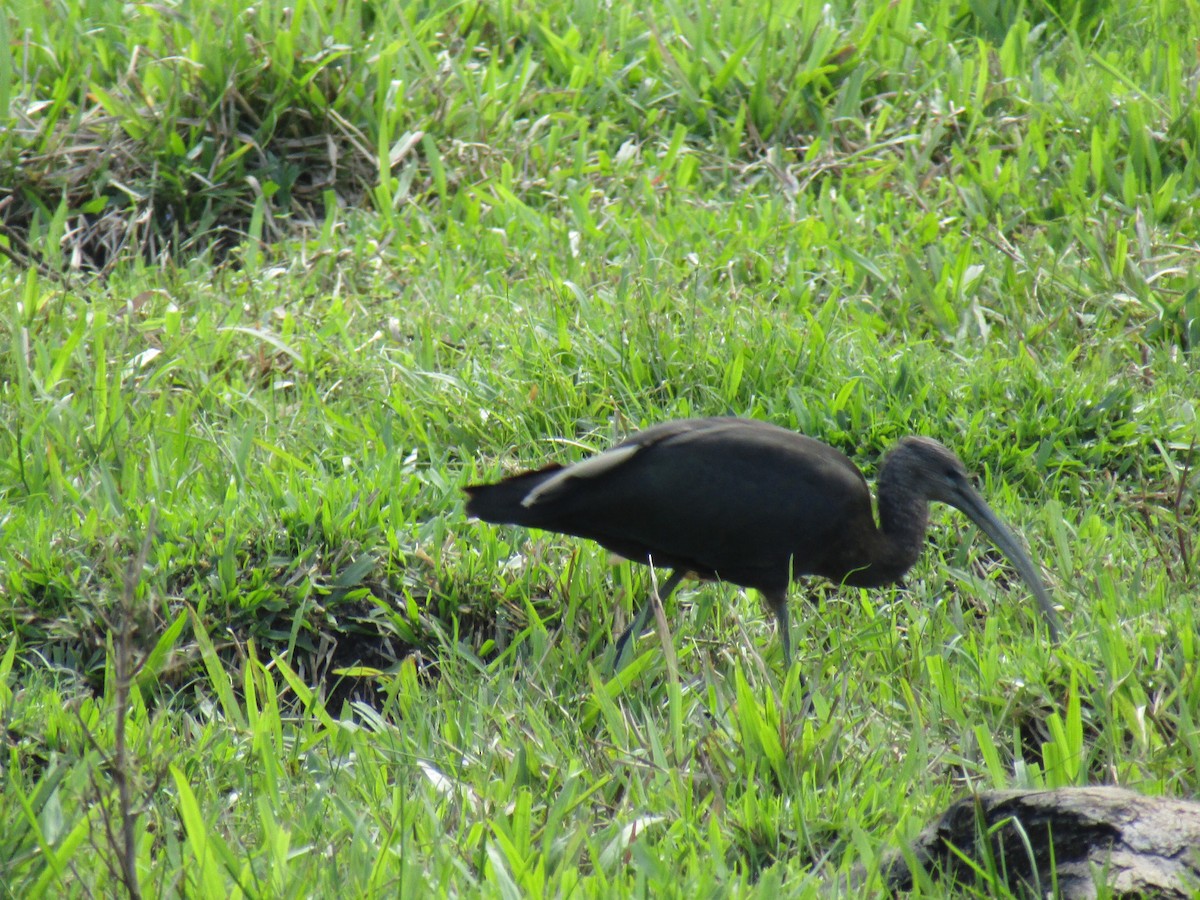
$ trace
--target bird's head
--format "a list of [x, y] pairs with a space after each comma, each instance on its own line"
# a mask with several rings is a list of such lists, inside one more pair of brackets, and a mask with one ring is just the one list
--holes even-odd
[[895, 490], [923, 500], [944, 502], [962, 511], [986, 534], [1008, 559], [1033, 592], [1046, 617], [1052, 638], [1058, 640], [1059, 628], [1053, 606], [1036, 567], [1014, 533], [1002, 522], [975, 488], [963, 464], [953, 452], [935, 440], [924, 437], [907, 437], [900, 441], [886, 459], [880, 478], [881, 483], [890, 482]]
[[907, 491], [929, 500], [942, 502], [955, 506], [975, 518], [974, 514], [965, 504], [975, 508], [983, 502], [974, 488], [970, 477], [963, 464], [953, 452], [937, 441], [926, 437], [906, 437], [899, 442], [889, 455], [885, 463], [889, 475]]

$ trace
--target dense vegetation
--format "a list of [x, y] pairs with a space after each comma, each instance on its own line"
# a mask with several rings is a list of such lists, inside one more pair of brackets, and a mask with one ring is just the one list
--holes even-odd
[[[1116, 783], [1154, 794], [1200, 794], [1197, 347], [1200, 342], [1200, 8], [1191, 0], [1142, 3], [878, 0], [868, 3], [520, 3], [121, 3], [3, 0], [0, 88], [0, 522], [0, 895], [295, 896], [714, 896], [819, 892], [913, 836], [926, 819], [970, 787]], [[792, 601], [798, 665], [787, 673], [760, 599], [724, 585], [692, 585], [666, 606], [666, 630], [638, 642], [636, 660], [614, 677], [603, 654], [651, 583], [648, 573], [583, 542], [465, 520], [460, 487], [525, 465], [577, 459], [638, 427], [672, 417], [730, 413], [767, 419], [838, 445], [872, 477], [882, 453], [902, 434], [927, 433], [954, 448], [1043, 565], [1069, 636], [1051, 649], [1030, 597], [963, 518], [937, 506], [928, 551], [901, 588], [867, 592], [804, 584]]]

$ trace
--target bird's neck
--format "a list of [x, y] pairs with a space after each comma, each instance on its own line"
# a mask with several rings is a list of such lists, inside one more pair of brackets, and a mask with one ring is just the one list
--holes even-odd
[[903, 485], [888, 478], [886, 469], [878, 482], [877, 501], [879, 520], [879, 535], [872, 565], [873, 574], [880, 579], [880, 583], [888, 583], [899, 579], [919, 559], [928, 525], [928, 500], [908, 490]]

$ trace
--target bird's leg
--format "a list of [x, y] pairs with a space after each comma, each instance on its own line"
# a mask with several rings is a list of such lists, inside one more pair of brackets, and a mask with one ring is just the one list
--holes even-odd
[[[640, 634], [644, 628], [651, 608], [651, 599], [648, 597], [636, 615], [634, 621], [619, 637], [614, 648], [614, 669], [619, 669], [624, 649], [632, 635], [636, 633]], [[659, 602], [665, 602], [686, 575], [686, 571], [679, 569], [674, 569], [666, 581], [658, 590]]]
[[791, 652], [789, 622], [789, 616], [787, 606], [787, 592], [786, 588], [764, 592], [764, 599], [774, 614], [777, 621], [778, 630], [786, 666], [790, 668], [791, 662]]

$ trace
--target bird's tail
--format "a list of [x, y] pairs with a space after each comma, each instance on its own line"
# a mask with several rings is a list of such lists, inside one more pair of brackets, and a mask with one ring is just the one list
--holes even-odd
[[538, 511], [524, 505], [523, 501], [544, 481], [563, 468], [558, 464], [551, 464], [541, 469], [514, 475], [497, 483], [471, 485], [464, 488], [468, 496], [466, 511], [469, 515], [489, 522], [496, 523], [537, 526]]

